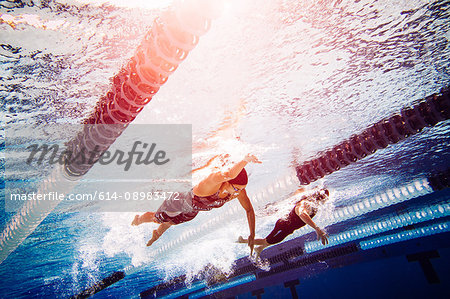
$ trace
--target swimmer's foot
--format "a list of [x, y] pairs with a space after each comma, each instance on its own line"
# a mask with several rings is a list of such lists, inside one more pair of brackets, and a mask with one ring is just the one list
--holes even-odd
[[147, 247], [152, 245], [160, 236], [157, 230], [154, 230], [153, 233], [152, 238], [148, 241], [147, 246]]
[[134, 219], [131, 224], [131, 225], [136, 226], [141, 224], [139, 217], [139, 215], [136, 215]]
[[255, 253], [255, 258], [257, 261], [260, 257], [261, 252], [262, 252], [265, 247], [266, 246], [259, 246], [254, 249]]
[[141, 215], [136, 215], [133, 221], [132, 220], [132, 225], [136, 225], [135, 226], [139, 225], [143, 223], [147, 223], [151, 222], [155, 223], [160, 224], [160, 223], [156, 217], [154, 212], [147, 212]]
[[245, 239], [241, 236], [239, 236], [237, 241], [235, 242], [238, 243], [247, 243]]

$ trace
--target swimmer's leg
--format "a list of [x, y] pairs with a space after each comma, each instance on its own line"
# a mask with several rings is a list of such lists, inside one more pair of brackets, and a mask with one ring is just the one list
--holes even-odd
[[160, 224], [157, 229], [153, 231], [153, 233], [152, 238], [148, 241], [147, 246], [151, 246], [165, 231], [173, 225], [173, 224], [169, 222], [165, 222], [161, 224]]
[[142, 215], [136, 215], [133, 221], [132, 220], [132, 225], [136, 225], [135, 226], [139, 225], [143, 223], [153, 222], [154, 223], [159, 223], [157, 219], [155, 217], [155, 212], [147, 212]]
[[[271, 244], [267, 243], [266, 239], [254, 239], [254, 245], [262, 245], [266, 247], [270, 245]], [[248, 239], [245, 239], [241, 236], [240, 235], [236, 243], [243, 243], [247, 244], [248, 243]]]
[[264, 249], [270, 245], [271, 244], [266, 244], [268, 245], [261, 245], [257, 247], [254, 249], [256, 257], [257, 260], [259, 258], [261, 253]]

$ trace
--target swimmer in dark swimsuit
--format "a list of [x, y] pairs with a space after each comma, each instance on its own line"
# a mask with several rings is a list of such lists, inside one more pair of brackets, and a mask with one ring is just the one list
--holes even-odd
[[248, 154], [243, 160], [232, 166], [229, 170], [212, 173], [192, 189], [188, 194], [184, 194], [182, 200], [166, 200], [156, 212], [148, 212], [141, 215], [136, 215], [131, 225], [139, 225], [146, 222], [152, 222], [160, 224], [158, 228], [154, 230], [152, 238], [148, 241], [147, 246], [151, 246], [170, 226], [175, 225], [189, 221], [196, 217], [199, 211], [206, 211], [223, 206], [227, 202], [237, 197], [242, 206], [246, 211], [250, 234], [247, 242], [251, 250], [252, 255], [254, 246], [253, 242], [255, 235], [255, 214], [251, 203], [245, 190], [248, 180], [247, 174], [244, 168], [248, 163], [262, 163], [253, 155]]
[[[313, 222], [312, 218], [314, 217], [317, 212], [317, 206], [324, 202], [329, 197], [329, 191], [326, 189], [322, 189], [308, 196], [303, 196], [300, 200], [296, 202], [295, 206], [285, 218], [282, 218], [277, 221], [273, 230], [265, 239], [254, 239], [254, 245], [261, 245], [255, 249], [257, 256], [258, 257], [262, 250], [267, 247], [281, 242], [282, 241], [296, 230], [308, 224], [310, 226], [315, 229], [318, 238], [322, 243], [324, 245], [328, 244], [327, 234]], [[240, 236], [238, 239], [238, 243], [246, 243], [249, 241]], [[300, 193], [301, 189], [298, 189], [296, 194]]]

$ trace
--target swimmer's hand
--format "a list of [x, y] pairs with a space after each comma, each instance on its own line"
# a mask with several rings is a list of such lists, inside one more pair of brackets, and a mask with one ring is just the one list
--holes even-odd
[[254, 244], [254, 240], [255, 236], [253, 235], [249, 235], [248, 240], [248, 246], [249, 246], [251, 251], [250, 256], [254, 255], [253, 254]]
[[314, 230], [316, 230], [317, 238], [318, 236], [318, 241], [322, 241], [320, 242], [324, 245], [327, 245], [328, 243], [328, 236], [325, 231], [324, 231], [320, 228], [318, 227]]
[[247, 154], [244, 159], [244, 161], [246, 161], [248, 163], [253, 162], [251, 163], [256, 163], [261, 164], [262, 162], [258, 160], [259, 159], [255, 156], [251, 154]]

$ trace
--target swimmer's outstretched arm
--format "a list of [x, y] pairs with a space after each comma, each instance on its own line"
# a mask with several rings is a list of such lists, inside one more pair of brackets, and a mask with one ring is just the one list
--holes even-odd
[[300, 219], [308, 225], [315, 229], [318, 239], [319, 241], [320, 239], [323, 245], [329, 244], [328, 243], [328, 235], [319, 227], [315, 224], [311, 217], [310, 217], [308, 212], [310, 208], [306, 203], [302, 202], [300, 202], [300, 203], [296, 205], [295, 210], [296, 214], [300, 217]]
[[214, 174], [212, 174], [211, 179], [215, 181], [217, 183], [221, 183], [236, 178], [238, 175], [242, 170], [248, 163], [261, 163], [263, 162], [259, 161], [257, 157], [251, 154], [247, 154], [244, 158], [244, 159], [237, 163], [233, 165], [230, 169], [226, 171], [222, 171]]
[[253, 254], [254, 243], [255, 233], [255, 215], [253, 207], [249, 198], [248, 197], [245, 189], [242, 189], [238, 195], [238, 199], [241, 205], [245, 210], [247, 215], [247, 219], [249, 227], [250, 233], [247, 242], [250, 248], [251, 252], [250, 256], [254, 255]]

